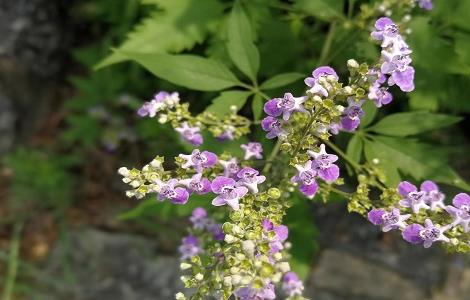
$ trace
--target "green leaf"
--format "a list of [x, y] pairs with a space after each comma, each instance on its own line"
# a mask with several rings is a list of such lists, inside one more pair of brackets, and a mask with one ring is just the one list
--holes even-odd
[[122, 53], [124, 55], [140, 64], [158, 77], [178, 85], [191, 89], [203, 91], [216, 91], [235, 86], [240, 83], [233, 73], [223, 64], [215, 60], [193, 55], [147, 54], [133, 52], [135, 53]]
[[364, 115], [362, 119], [361, 120], [360, 127], [363, 128], [367, 127], [367, 125], [368, 125], [374, 120], [378, 110], [373, 101], [366, 101], [364, 105], [362, 106], [364, 113]]
[[333, 19], [337, 19], [344, 18], [343, 14], [343, 10], [344, 4], [342, 0], [296, 0], [294, 6], [295, 9], [299, 11], [318, 18], [319, 19], [326, 21]]
[[254, 36], [250, 22], [239, 1], [236, 1], [231, 12], [228, 25], [228, 36], [227, 47], [229, 55], [232, 60], [237, 67], [255, 83], [260, 62], [259, 59], [259, 53], [257, 48], [253, 42]]
[[416, 90], [409, 94], [409, 105], [412, 110], [418, 110], [437, 111], [439, 107], [439, 102], [438, 95], [435, 94], [431, 92], [424, 90]]
[[255, 94], [252, 101], [252, 110], [255, 120], [257, 121], [261, 119], [263, 113], [263, 109], [264, 103], [263, 99], [259, 94]]
[[309, 273], [314, 256], [319, 247], [314, 239], [318, 236], [318, 231], [313, 221], [311, 210], [305, 200], [297, 195], [292, 195], [293, 199], [294, 205], [288, 209], [285, 222], [289, 229], [289, 240], [292, 244], [291, 254], [292, 254], [290, 263], [292, 268], [302, 279], [306, 279]]
[[231, 112], [231, 106], [236, 106], [238, 110], [242, 108], [245, 104], [248, 98], [252, 93], [249, 91], [223, 91], [218, 97], [213, 100], [211, 105], [206, 108], [206, 111], [211, 112], [218, 115], [223, 115], [227, 114]]
[[222, 6], [220, 2], [216, 0], [153, 0], [146, 3], [156, 5], [161, 9], [153, 8], [150, 13], [149, 16], [136, 26], [121, 46], [117, 47], [119, 51], [110, 55], [97, 65], [98, 68], [113, 64], [129, 58], [120, 52], [160, 53], [174, 52], [177, 53], [187, 49], [191, 49], [195, 44], [203, 42], [209, 32], [216, 28], [216, 26], [222, 16]]
[[400, 179], [399, 171], [404, 174], [410, 176], [419, 181], [430, 179], [439, 182], [455, 186], [468, 191], [470, 187], [447, 163], [446, 155], [444, 151], [437, 146], [417, 142], [413, 140], [390, 137], [375, 137], [373, 141], [366, 141], [365, 149], [367, 159], [371, 161], [375, 158], [379, 159], [379, 165], [385, 172], [388, 177], [386, 183], [388, 186], [393, 187], [399, 183]]
[[385, 135], [396, 136], [407, 136], [421, 133], [427, 131], [452, 125], [463, 119], [455, 116], [441, 114], [437, 114], [426, 112], [405, 112], [403, 113], [398, 113], [390, 115], [382, 119], [368, 130]]
[[[347, 147], [346, 153], [348, 157], [352, 160], [357, 163], [360, 163], [362, 151], [363, 151], [364, 143], [361, 135], [357, 133], [353, 135], [353, 136], [350, 140]], [[351, 175], [352, 171], [348, 165], [348, 170]]]
[[294, 73], [285, 73], [276, 75], [273, 77], [267, 80], [260, 85], [260, 89], [263, 90], [275, 89], [276, 88], [285, 86], [298, 80], [304, 77], [305, 77], [305, 75], [301, 73], [297, 73], [293, 72]]

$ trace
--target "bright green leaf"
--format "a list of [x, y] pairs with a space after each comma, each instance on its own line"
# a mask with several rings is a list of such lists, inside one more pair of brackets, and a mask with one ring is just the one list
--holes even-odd
[[[357, 133], [353, 135], [348, 144], [346, 153], [349, 158], [355, 162], [358, 163], [360, 162], [364, 144], [362, 137], [360, 134]], [[349, 167], [348, 165], [348, 169], [349, 171]], [[350, 172], [351, 174], [351, 169]]]
[[115, 52], [102, 61], [97, 67], [103, 67], [109, 65], [128, 59], [121, 51], [126, 52], [155, 53], [180, 52], [187, 49], [191, 49], [196, 43], [202, 43], [209, 32], [215, 28], [222, 15], [222, 6], [220, 2], [216, 0], [152, 0], [145, 3], [157, 5], [159, 9], [154, 8], [146, 18], [134, 28], [122, 45], [118, 47], [119, 51]]
[[305, 75], [301, 73], [282, 73], [284, 74], [279, 74], [267, 80], [260, 85], [260, 89], [263, 90], [267, 90], [285, 86], [305, 77]]
[[366, 101], [366, 103], [362, 106], [364, 113], [364, 115], [362, 119], [361, 120], [360, 127], [363, 128], [367, 127], [367, 125], [368, 125], [374, 120], [378, 110], [373, 101]]
[[396, 136], [407, 136], [421, 133], [427, 131], [452, 125], [460, 121], [461, 118], [455, 116], [425, 112], [405, 112], [403, 113], [398, 113], [390, 115], [382, 119], [368, 130], [385, 135]]
[[232, 60], [237, 67], [255, 83], [260, 63], [259, 58], [259, 53], [257, 47], [254, 45], [253, 40], [254, 36], [250, 22], [239, 1], [236, 1], [230, 15], [228, 27], [228, 38], [227, 47], [229, 55]]
[[158, 77], [166, 80], [178, 85], [191, 89], [203, 91], [215, 91], [220, 90], [234, 86], [240, 83], [233, 73], [222, 63], [214, 60], [193, 55], [180, 55], [158, 54], [144, 54], [135, 52], [133, 53], [122, 53], [124, 55], [140, 64]]
[[213, 100], [211, 105], [206, 108], [206, 111], [211, 112], [218, 115], [223, 115], [227, 114], [231, 112], [231, 106], [236, 106], [237, 110], [241, 109], [243, 107], [251, 93], [250, 91], [223, 91], [218, 97]]
[[263, 109], [264, 103], [263, 99], [259, 94], [255, 94], [252, 101], [252, 110], [255, 120], [257, 121], [261, 119], [263, 113]]

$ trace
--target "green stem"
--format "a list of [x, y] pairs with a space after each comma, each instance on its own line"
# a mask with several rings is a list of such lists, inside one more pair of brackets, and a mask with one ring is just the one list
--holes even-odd
[[323, 143], [324, 143], [331, 148], [338, 154], [347, 162], [357, 171], [359, 171], [362, 169], [361, 165], [360, 165], [352, 160], [338, 147], [333, 143], [327, 140], [323, 140], [322, 138]]
[[332, 22], [329, 28], [329, 30], [326, 37], [325, 42], [321, 51], [320, 57], [318, 61], [318, 65], [322, 65], [326, 63], [327, 61], [327, 57], [329, 54], [332, 45], [333, 39], [335, 32], [337, 23], [335, 21], [333, 22]]
[[3, 292], [2, 297], [3, 300], [9, 300], [11, 299], [16, 279], [18, 267], [18, 257], [20, 244], [20, 240], [23, 223], [19, 222], [14, 225], [8, 261], [7, 275]]

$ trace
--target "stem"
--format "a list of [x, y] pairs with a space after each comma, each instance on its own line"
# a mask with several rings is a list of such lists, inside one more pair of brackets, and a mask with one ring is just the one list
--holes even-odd
[[330, 24], [329, 31], [328, 31], [325, 42], [321, 51], [320, 57], [318, 61], [318, 65], [322, 65], [326, 63], [327, 61], [327, 57], [330, 51], [332, 44], [335, 31], [337, 23], [335, 21]]
[[325, 144], [331, 148], [338, 154], [347, 162], [357, 171], [360, 171], [362, 168], [359, 164], [350, 159], [341, 149], [331, 142], [327, 140], [323, 140], [322, 138], [322, 140]]
[[3, 300], [10, 300], [11, 298], [16, 279], [18, 267], [18, 256], [20, 244], [20, 240], [21, 232], [23, 226], [23, 222], [19, 222], [14, 225], [12, 239], [10, 247], [10, 252], [8, 260], [7, 278], [6, 279], [2, 297]]
[[269, 156], [266, 164], [264, 167], [262, 172], [265, 174], [269, 171], [272, 165], [272, 162], [276, 156], [277, 156], [280, 149], [281, 143], [282, 142], [278, 139], [274, 147]]

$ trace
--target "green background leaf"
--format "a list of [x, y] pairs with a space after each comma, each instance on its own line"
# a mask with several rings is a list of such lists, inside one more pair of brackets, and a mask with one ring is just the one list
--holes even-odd
[[207, 107], [206, 111], [214, 113], [218, 115], [223, 115], [227, 114], [231, 112], [231, 106], [235, 105], [237, 107], [237, 111], [243, 107], [251, 93], [250, 91], [223, 91], [218, 97], [214, 99], [211, 105]]

